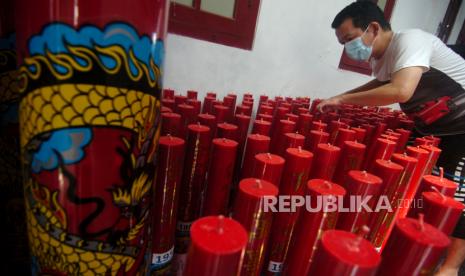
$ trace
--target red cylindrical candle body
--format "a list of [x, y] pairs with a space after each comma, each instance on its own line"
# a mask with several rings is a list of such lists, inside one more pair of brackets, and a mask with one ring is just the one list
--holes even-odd
[[161, 108], [161, 113], [172, 113], [173, 111], [173, 110], [167, 107], [163, 106]]
[[218, 123], [217, 126], [216, 138], [225, 138], [230, 139], [236, 141], [238, 141], [238, 137], [239, 135], [238, 131], [238, 127], [235, 125], [227, 123]]
[[176, 109], [176, 105], [174, 99], [170, 99], [166, 98], [167, 99], [162, 99], [161, 102], [162, 102], [162, 106], [165, 107], [169, 108], [174, 111]]
[[438, 147], [441, 141], [441, 138], [430, 135], [431, 136], [427, 136], [423, 137], [425, 139], [430, 140], [434, 143], [431, 144], [435, 146]]
[[425, 168], [424, 175], [426, 175], [431, 174], [433, 169], [436, 164], [440, 154], [443, 151], [437, 147], [433, 145], [422, 145], [419, 147], [426, 150], [429, 152], [429, 156], [428, 161]]
[[197, 100], [198, 92], [193, 90], [188, 90], [187, 93], [187, 98], [190, 99]]
[[297, 131], [302, 134], [304, 135], [308, 135], [309, 131], [310, 131], [311, 123], [313, 119], [313, 115], [312, 115], [308, 113], [301, 113], [299, 116], [299, 118], [297, 124]]
[[344, 144], [345, 141], [355, 141], [356, 132], [353, 130], [345, 128], [339, 128], [336, 136], [334, 141], [334, 145], [340, 147]]
[[295, 131], [296, 123], [289, 120], [279, 120], [276, 125], [276, 127], [271, 138], [271, 152], [274, 153], [278, 154], [280, 149], [284, 147], [285, 141], [285, 135], [286, 133], [290, 133]]
[[283, 147], [278, 150], [278, 155], [283, 156], [284, 156], [287, 149], [290, 148], [295, 148], [302, 147], [303, 149], [305, 142], [305, 136], [302, 135], [297, 133], [287, 133], [283, 136], [285, 136], [285, 141], [283, 145]]
[[268, 105], [263, 104], [261, 105], [260, 105], [257, 112], [260, 114], [273, 115], [274, 109], [273, 107]]
[[318, 145], [319, 144], [324, 144], [328, 142], [329, 140], [329, 133], [321, 131], [313, 130], [311, 130], [306, 140], [305, 149], [306, 149], [314, 153], [315, 152]]
[[[309, 270], [316, 247], [323, 231], [335, 228], [338, 217], [337, 208], [331, 209], [328, 205], [330, 200], [336, 204], [341, 201], [346, 192], [344, 188], [334, 183], [320, 179], [312, 179], [306, 183], [306, 193], [310, 198], [310, 207], [316, 210], [312, 210], [302, 209], [292, 239], [288, 255], [285, 260], [285, 264], [283, 268], [283, 275], [287, 276], [302, 275], [308, 275]], [[321, 263], [318, 265], [325, 265]]]
[[174, 99], [175, 91], [172, 89], [163, 89], [163, 99]]
[[375, 126], [370, 124], [362, 124], [361, 127], [362, 128], [366, 130], [366, 132], [365, 139], [363, 143], [369, 147], [373, 139], [373, 137], [375, 130]]
[[242, 180], [239, 184], [239, 191], [235, 200], [233, 211], [233, 218], [240, 222], [249, 233], [249, 239], [247, 244], [245, 257], [241, 272], [241, 275], [246, 275], [255, 276], [260, 275], [261, 269], [263, 265], [268, 237], [270, 232], [273, 214], [271, 211], [264, 211], [264, 201], [271, 198], [275, 200], [278, 193], [278, 188], [270, 182], [264, 180], [253, 178], [248, 178]]
[[245, 148], [243, 161], [241, 174], [241, 178], [248, 178], [252, 177], [253, 169], [255, 162], [255, 156], [256, 154], [269, 152], [270, 138], [266, 136], [258, 134], [250, 134], [248, 136]]
[[165, 136], [169, 134], [169, 135], [178, 137], [179, 135], [179, 129], [181, 126], [181, 115], [180, 115], [176, 113], [162, 113], [161, 115], [162, 119], [161, 130], [161, 135]]
[[444, 233], [449, 236], [451, 235], [465, 207], [465, 205], [451, 197], [446, 196], [439, 192], [435, 191], [429, 192], [423, 192], [421, 197], [422, 201], [422, 207], [413, 209], [408, 213], [408, 217], [417, 217], [419, 212], [420, 213], [424, 214], [424, 221], [432, 225], [440, 230]]
[[431, 275], [435, 270], [440, 258], [450, 243], [449, 238], [439, 230], [427, 223], [422, 222], [418, 220], [410, 218], [404, 218], [398, 220], [383, 252], [381, 264], [377, 275]]
[[276, 109], [276, 120], [278, 120], [285, 119], [286, 115], [290, 110], [288, 107], [281, 106]]
[[367, 158], [366, 158], [364, 166], [366, 170], [370, 172], [371, 171], [374, 164], [377, 159], [388, 160], [389, 160], [394, 152], [396, 147], [396, 143], [390, 140], [379, 138], [374, 142], [374, 143], [371, 150], [369, 150]]
[[182, 104], [186, 104], [187, 98], [186, 96], [180, 95], [175, 95], [174, 99], [175, 101], [175, 106], [177, 107]]
[[265, 120], [255, 120], [253, 126], [252, 133], [255, 134], [259, 134], [263, 135], [268, 136], [270, 135], [271, 125], [271, 123]]
[[[250, 116], [245, 115], [241, 114], [237, 114], [236, 116], [235, 114], [235, 124], [237, 125], [238, 129], [237, 133], [238, 151], [236, 161], [236, 167], [234, 167], [238, 170], [240, 169], [246, 140], [250, 124]], [[237, 173], [238, 171], [234, 172]]]
[[163, 273], [169, 270], [174, 251], [174, 244], [176, 224], [176, 214], [178, 203], [183, 167], [185, 143], [183, 139], [169, 136], [160, 136], [157, 152], [158, 160], [156, 178], [154, 189], [153, 211], [152, 254], [151, 268], [159, 273]]
[[201, 210], [202, 195], [205, 191], [205, 177], [207, 169], [211, 139], [210, 130], [207, 126], [193, 124], [188, 126], [188, 136], [186, 146], [186, 153], [183, 174], [178, 212], [177, 230], [176, 237], [176, 253], [186, 253], [189, 242], [189, 230], [192, 222], [200, 216]]
[[290, 120], [296, 123], [297, 124], [299, 118], [300, 117], [296, 115], [291, 113], [287, 113], [286, 115], [286, 119]]
[[280, 183], [285, 160], [280, 156], [268, 153], [255, 154], [255, 158], [252, 173], [252, 177], [262, 179], [268, 181], [273, 184], [277, 187], [279, 187]]
[[202, 113], [213, 113], [213, 101], [217, 100], [216, 99], [215, 97], [207, 96], [204, 99], [203, 105], [202, 108]]
[[427, 139], [423, 137], [419, 137], [415, 138], [414, 142], [414, 146], [429, 145], [433, 145], [434, 141], [430, 139]]
[[321, 121], [313, 121], [311, 124], [311, 130], [324, 131], [328, 130], [327, 129], [327, 124]]
[[360, 128], [350, 128], [355, 131], [355, 141], [359, 142], [360, 143], [364, 143], [366, 135], [366, 129]]
[[318, 145], [314, 153], [315, 155], [315, 162], [310, 174], [310, 178], [314, 179], [315, 178], [325, 179], [330, 181], [333, 177], [335, 170], [339, 160], [340, 154], [340, 148], [329, 144], [318, 144]]
[[201, 102], [199, 100], [193, 99], [188, 99], [187, 102], [187, 104], [194, 107], [194, 113], [195, 119], [201, 112]]
[[400, 134], [400, 135], [397, 146], [395, 151], [396, 153], [400, 153], [404, 152], [406, 146], [411, 135], [411, 131], [403, 129], [396, 129], [396, 132]]
[[424, 175], [426, 176], [423, 176], [422, 180], [416, 194], [416, 198], [420, 197], [421, 193], [431, 191], [433, 186], [434, 187], [440, 192], [446, 196], [453, 197], [458, 186], [458, 184], [450, 180], [440, 176], [428, 175]]
[[273, 117], [272, 115], [264, 114], [257, 114], [256, 119], [257, 120], [262, 120], [267, 121], [271, 123], [273, 122]]
[[191, 235], [192, 241], [187, 258], [184, 276], [192, 276], [207, 275], [212, 276], [235, 275], [239, 275], [242, 266], [245, 249], [247, 244], [248, 234], [242, 225], [238, 222], [232, 219], [219, 216], [202, 217], [194, 222], [191, 228]]
[[217, 123], [222, 123], [227, 122], [227, 121], [229, 114], [229, 107], [222, 105], [214, 105], [213, 108], [213, 113], [216, 117], [217, 121]]
[[345, 141], [341, 149], [341, 155], [337, 166], [335, 172], [333, 179], [335, 183], [339, 183], [342, 186], [345, 182], [345, 178], [347, 177], [347, 173], [352, 170], [360, 170], [362, 165], [363, 159], [365, 155], [366, 149], [365, 145], [357, 142], [351, 141]]
[[217, 129], [216, 117], [213, 115], [206, 113], [202, 113], [204, 114], [199, 114], [197, 118], [198, 122], [202, 125], [208, 126], [210, 129], [210, 134], [212, 138], [216, 135], [216, 127]]
[[238, 105], [236, 108], [236, 113], [234, 114], [244, 114], [250, 116], [252, 115], [252, 108], [248, 107], [250, 106], [242, 105]]
[[377, 270], [381, 262], [381, 257], [372, 244], [360, 237], [352, 233], [338, 230], [329, 230], [323, 233], [319, 250], [316, 253], [308, 275], [345, 275], [372, 276], [376, 275]]
[[181, 116], [181, 124], [179, 130], [179, 137], [184, 139], [187, 135], [188, 131], [188, 126], [193, 123], [195, 123], [197, 118], [196, 117], [194, 113], [195, 112], [194, 107], [186, 104], [181, 104], [177, 106], [177, 110], [178, 112]]
[[347, 125], [339, 120], [334, 120], [329, 123], [328, 131], [330, 135], [329, 142], [333, 145], [338, 134], [339, 129], [342, 128], [346, 128], [347, 126]]
[[[299, 211], [294, 212], [278, 212], [273, 219], [271, 235], [270, 234], [269, 248], [264, 270], [269, 274], [281, 272], [281, 268], [287, 254], [289, 246], [296, 222], [299, 215]], [[280, 187], [279, 186], [280, 195], [300, 196], [304, 195], [305, 185], [308, 178], [313, 158], [313, 154], [308, 151], [296, 148], [288, 148], [285, 157], [286, 162]]]
[[208, 97], [212, 97], [210, 98], [216, 99], [216, 95], [217, 96], [215, 92], [207, 92], [206, 95]]
[[206, 194], [203, 206], [203, 215], [221, 215], [219, 214], [227, 215], [226, 213], [233, 174], [238, 144], [236, 141], [224, 138], [218, 138], [213, 140], [211, 153], [210, 164], [208, 171]]

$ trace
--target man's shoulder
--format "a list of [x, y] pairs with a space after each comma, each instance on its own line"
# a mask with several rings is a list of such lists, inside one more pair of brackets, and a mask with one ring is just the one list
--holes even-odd
[[420, 29], [405, 29], [407, 30], [402, 30], [394, 33], [395, 39], [400, 41], [407, 40], [421, 39], [422, 40], [433, 40], [437, 37], [432, 34]]

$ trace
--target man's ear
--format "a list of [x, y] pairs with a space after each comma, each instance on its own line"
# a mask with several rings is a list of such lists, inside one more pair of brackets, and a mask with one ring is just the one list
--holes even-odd
[[369, 28], [370, 28], [372, 32], [374, 37], [378, 35], [381, 29], [381, 25], [378, 22], [374, 21], [372, 22], [370, 22]]

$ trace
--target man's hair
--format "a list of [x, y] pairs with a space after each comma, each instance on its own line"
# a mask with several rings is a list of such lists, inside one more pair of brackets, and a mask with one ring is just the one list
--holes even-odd
[[357, 1], [347, 6], [337, 14], [332, 23], [331, 26], [333, 29], [337, 29], [346, 19], [351, 18], [353, 22], [354, 27], [362, 29], [366, 29], [371, 22], [375, 22], [379, 23], [383, 30], [391, 30], [391, 26], [384, 16], [383, 11], [374, 3], [370, 1]]

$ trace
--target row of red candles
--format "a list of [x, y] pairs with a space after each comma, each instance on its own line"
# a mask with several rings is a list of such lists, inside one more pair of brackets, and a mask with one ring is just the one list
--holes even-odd
[[[253, 97], [246, 93], [242, 104], [237, 106], [234, 117], [235, 95], [230, 94], [220, 103], [211, 92], [204, 100], [203, 114], [199, 114], [201, 105], [195, 91], [188, 91], [187, 96], [174, 95], [174, 91], [165, 91], [163, 100], [162, 129], [158, 158], [159, 162], [155, 195], [154, 244], [152, 264], [159, 275], [166, 272], [174, 250], [181, 255], [190, 248], [184, 275], [222, 275], [227, 271], [236, 271], [246, 275], [259, 275], [262, 270], [271, 275], [284, 271], [284, 275], [306, 275], [312, 267], [311, 263], [320, 263], [311, 274], [343, 272], [337, 269], [356, 269], [359, 275], [372, 275], [381, 263], [377, 252], [368, 248], [375, 246], [382, 249], [389, 239], [385, 252], [397, 252], [402, 245], [402, 254], [414, 253], [423, 263], [396, 255], [396, 262], [384, 257], [379, 273], [407, 272], [434, 268], [448, 240], [445, 235], [425, 245], [423, 236], [429, 236], [437, 229], [415, 219], [402, 219], [409, 209], [398, 205], [400, 199], [406, 204], [414, 197], [423, 175], [430, 174], [440, 152], [438, 139], [434, 137], [417, 138], [413, 147], [406, 147], [413, 123], [400, 112], [380, 109], [346, 106], [338, 113], [318, 114], [315, 109], [319, 100], [314, 100], [311, 107], [309, 98], [269, 100], [262, 95], [251, 135], [247, 135], [253, 107]], [[374, 196], [370, 204], [383, 193], [394, 208], [393, 212], [365, 213], [315, 213], [303, 212], [280, 213], [262, 212], [263, 196], [304, 195], [347, 195]], [[455, 184], [441, 177], [425, 176], [418, 193], [424, 200], [425, 221], [439, 228], [449, 235], [463, 207], [451, 198], [455, 190]], [[215, 216], [231, 214], [246, 232], [244, 245], [233, 254], [227, 248], [240, 239], [240, 230], [227, 234], [234, 220]], [[326, 263], [336, 257], [334, 250], [346, 252], [339, 265]], [[373, 260], [372, 266], [363, 273], [357, 261]], [[360, 259], [350, 259], [354, 255], [351, 250], [374, 252], [372, 256], [362, 254]], [[340, 230], [326, 233], [336, 237], [325, 239], [326, 231], [335, 228]], [[430, 186], [436, 187], [436, 192], [428, 192]], [[364, 225], [370, 226], [370, 231], [364, 232]], [[176, 224], [176, 242], [173, 238]], [[393, 228], [392, 238], [387, 239]], [[201, 216], [209, 216], [196, 222]], [[348, 242], [332, 242], [344, 239]], [[414, 208], [411, 215], [419, 212]], [[434, 243], [442, 242], [440, 247]], [[239, 185], [233, 185], [242, 179]]]

